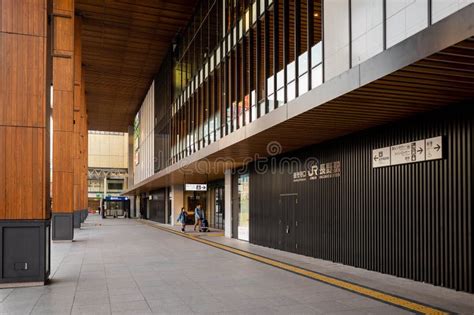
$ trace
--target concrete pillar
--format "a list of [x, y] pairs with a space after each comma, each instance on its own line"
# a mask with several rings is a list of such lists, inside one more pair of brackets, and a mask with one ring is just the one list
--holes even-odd
[[133, 187], [134, 183], [134, 127], [129, 125], [128, 130], [128, 186], [129, 188]]
[[225, 216], [225, 220], [224, 224], [225, 230], [225, 237], [231, 238], [232, 236], [232, 170], [226, 170], [225, 173], [224, 202], [225, 210], [224, 208]]
[[74, 129], [74, 0], [53, 0], [54, 35], [53, 42], [53, 197], [52, 236], [53, 240], [73, 240], [74, 234], [73, 224], [74, 198], [74, 161], [73, 157]]
[[171, 225], [177, 225], [176, 221], [178, 217], [182, 207], [184, 206], [184, 189], [183, 185], [173, 185], [170, 187], [171, 207]]
[[1, 258], [0, 287], [15, 286], [21, 283], [44, 284], [50, 272], [49, 256], [50, 248], [50, 200], [49, 195], [50, 169], [50, 87], [51, 83], [50, 62], [50, 50], [47, 41], [50, 31], [47, 21], [47, 0], [30, 1], [2, 0], [0, 11], [0, 231], [0, 248]]
[[104, 177], [103, 184], [104, 187], [103, 192], [103, 197], [105, 200], [105, 198], [107, 194], [107, 177]]

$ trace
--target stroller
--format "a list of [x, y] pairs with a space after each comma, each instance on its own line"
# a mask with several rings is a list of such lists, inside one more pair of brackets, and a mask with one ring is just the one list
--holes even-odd
[[201, 225], [199, 231], [202, 232], [207, 232], [211, 231], [209, 229], [209, 225], [207, 219], [203, 219], [201, 223]]

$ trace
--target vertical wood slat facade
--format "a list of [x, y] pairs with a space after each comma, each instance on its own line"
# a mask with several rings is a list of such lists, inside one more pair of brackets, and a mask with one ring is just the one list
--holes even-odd
[[74, 211], [74, 138], [74, 31], [74, 0], [53, 0], [53, 65], [53, 212], [64, 213], [69, 213]]
[[47, 88], [47, 0], [26, 1], [2, 0], [0, 4], [0, 220], [35, 219], [46, 219], [50, 217], [49, 188], [49, 112]]
[[[341, 177], [294, 182], [287, 165], [281, 170], [259, 174], [253, 169], [250, 173], [250, 242], [264, 246], [285, 249], [281, 243], [285, 236], [279, 223], [281, 194], [297, 194], [295, 237], [294, 244], [289, 250], [301, 254], [459, 290], [473, 292], [473, 208], [472, 199], [473, 195], [474, 111], [468, 107], [454, 107], [403, 122], [360, 133], [295, 152], [287, 157], [297, 157], [303, 161], [310, 157], [319, 159], [321, 163], [341, 161]], [[373, 169], [371, 164], [372, 150], [378, 148], [442, 135], [444, 139], [444, 159]]]

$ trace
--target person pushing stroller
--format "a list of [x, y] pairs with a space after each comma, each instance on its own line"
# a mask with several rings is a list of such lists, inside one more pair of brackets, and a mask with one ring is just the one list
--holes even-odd
[[194, 221], [195, 219], [194, 227], [194, 231], [196, 231], [196, 228], [199, 227], [199, 232], [207, 232], [207, 228], [206, 230], [203, 229], [203, 225], [206, 224], [207, 226], [207, 221], [204, 214], [204, 210], [201, 208], [201, 204], [197, 204], [196, 209], [194, 209]]

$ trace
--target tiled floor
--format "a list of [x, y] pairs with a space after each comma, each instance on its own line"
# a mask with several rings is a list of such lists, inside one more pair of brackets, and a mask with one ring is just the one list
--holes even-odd
[[174, 314], [212, 313], [239, 314], [396, 314], [408, 313], [401, 309], [266, 265], [187, 239], [127, 219], [103, 220], [92, 215], [81, 230], [76, 230], [75, 242], [71, 243], [54, 243], [52, 249], [52, 283], [43, 287], [11, 289], [0, 290], [0, 313], [17, 314], [147, 314], [151, 313]]

